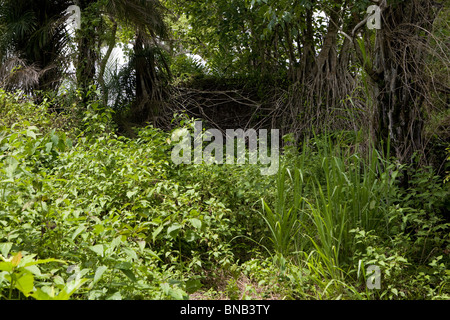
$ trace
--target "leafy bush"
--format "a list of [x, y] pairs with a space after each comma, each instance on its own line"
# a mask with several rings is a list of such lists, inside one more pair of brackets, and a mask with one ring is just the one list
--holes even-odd
[[73, 126], [74, 122], [71, 115], [67, 113], [58, 113], [49, 111], [50, 100], [46, 99], [39, 105], [34, 104], [29, 98], [18, 93], [14, 94], [5, 92], [0, 87], [0, 129], [10, 128], [14, 126], [17, 130], [24, 129], [30, 126], [35, 127], [44, 134], [52, 130], [57, 129], [64, 132], [68, 135], [72, 135]]
[[[233, 262], [229, 241], [239, 233], [230, 223], [236, 220], [231, 211], [203, 184], [180, 174], [180, 168], [175, 168], [169, 158], [171, 145], [167, 143], [168, 134], [150, 127], [139, 130], [137, 139], [132, 140], [109, 133], [104, 126], [94, 127], [88, 124], [82, 135], [73, 142], [62, 133], [52, 131], [44, 135], [35, 127], [29, 127], [23, 130], [9, 129], [3, 131], [0, 142], [3, 155], [0, 159], [1, 200], [0, 205], [0, 241], [13, 242], [15, 250], [32, 252], [42, 259], [62, 259], [73, 265], [81, 276], [91, 280], [85, 292], [78, 296], [93, 299], [105, 298], [112, 299], [137, 297], [148, 298], [187, 298], [186, 292], [194, 292], [200, 285], [198, 276], [204, 268], [220, 265], [225, 268]], [[204, 168], [196, 168], [197, 175]], [[103, 123], [97, 119], [96, 124]]]
[[[293, 286], [298, 285], [305, 290], [294, 290], [299, 297], [319, 299], [342, 296], [360, 299], [445, 298], [449, 272], [444, 266], [448, 258], [444, 258], [450, 249], [448, 231], [449, 225], [440, 217], [438, 208], [442, 207], [447, 193], [438, 178], [428, 171], [416, 171], [410, 189], [403, 191], [397, 187], [397, 167], [385, 160], [374, 150], [368, 157], [356, 152], [350, 152], [340, 144], [335, 144], [330, 140], [318, 138], [303, 145], [300, 156], [286, 158], [285, 167], [278, 175], [277, 192], [272, 209], [266, 202], [263, 217], [268, 229], [268, 236], [272, 241], [275, 261], [280, 267], [289, 269], [288, 276]], [[365, 289], [366, 280], [363, 270], [371, 264], [380, 267], [383, 278], [383, 287], [381, 291]], [[423, 290], [414, 289], [413, 285], [423, 284]], [[287, 262], [279, 265], [280, 260], [286, 258]], [[349, 149], [359, 150], [352, 145]]]
[[450, 196], [450, 188], [444, 184], [441, 177], [435, 174], [434, 170], [430, 167], [426, 167], [415, 170], [409, 174], [410, 178], [408, 182], [408, 188], [399, 193], [396, 200], [401, 206], [421, 209], [431, 213], [442, 213], [445, 209], [449, 210], [450, 208], [444, 208], [450, 204], [445, 202]]
[[[52, 127], [53, 115], [29, 102], [16, 100], [15, 96], [3, 94], [3, 119], [0, 135], [0, 294], [3, 299], [187, 299], [209, 285], [212, 274], [231, 274], [224, 291], [229, 297], [273, 297], [315, 299], [351, 298], [364, 299], [394, 299], [401, 298], [448, 299], [448, 280], [449, 224], [442, 220], [438, 210], [445, 205], [441, 198], [447, 195], [446, 187], [429, 171], [416, 171], [410, 189], [404, 192], [395, 185], [397, 169], [374, 150], [365, 157], [352, 142], [347, 148], [339, 137], [318, 137], [304, 144], [299, 155], [293, 150], [283, 155], [278, 176], [262, 176], [257, 165], [175, 165], [170, 158], [172, 147], [169, 133], [151, 126], [137, 130], [133, 139], [115, 135], [111, 114], [94, 101], [83, 111], [77, 127], [70, 131], [62, 130], [66, 125]], [[365, 286], [364, 267], [371, 264], [380, 266], [383, 286], [380, 291], [370, 291]], [[241, 287], [238, 279], [250, 279], [251, 283]], [[30, 118], [20, 118], [18, 110]]]
[[172, 59], [173, 60], [170, 67], [172, 75], [176, 78], [176, 81], [187, 82], [191, 80], [196, 77], [203, 77], [207, 72], [206, 68], [199, 60], [187, 55], [180, 55]]
[[[40, 300], [67, 300], [88, 280], [77, 277], [72, 279], [68, 278], [66, 284], [60, 275], [56, 275], [54, 269], [52, 274], [42, 274], [38, 265], [52, 263], [52, 262], [65, 263], [64, 261], [53, 259], [38, 260], [34, 259], [34, 255], [25, 255], [24, 257], [20, 251], [7, 259], [0, 254], [0, 259], [4, 262], [0, 262], [0, 296], [9, 299], [15, 298], [19, 292], [26, 297], [31, 297]], [[7, 256], [13, 243], [4, 243], [0, 245], [3, 255]], [[36, 277], [41, 280], [38, 284], [35, 280]], [[7, 296], [1, 292], [7, 291]], [[49, 287], [49, 280], [52, 285]]]

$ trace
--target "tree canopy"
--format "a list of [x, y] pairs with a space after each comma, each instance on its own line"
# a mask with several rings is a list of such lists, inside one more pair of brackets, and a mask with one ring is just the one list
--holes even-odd
[[[168, 100], [176, 101], [177, 83], [185, 75], [234, 80], [257, 94], [247, 93], [246, 98], [255, 101], [254, 105], [268, 105], [269, 113], [277, 119], [271, 122], [287, 133], [293, 133], [298, 139], [313, 128], [344, 129], [369, 126], [371, 139], [379, 143], [391, 138], [393, 154], [404, 163], [415, 153], [426, 148], [424, 119], [435, 113], [444, 114], [449, 92], [447, 22], [444, 18], [449, 9], [445, 4], [432, 1], [307, 0], [291, 1], [254, 0], [208, 1], [147, 0], [35, 1], [30, 5], [25, 1], [11, 1], [3, 0], [0, 13], [1, 41], [1, 84], [11, 90], [22, 88], [29, 92], [34, 91], [57, 90], [63, 81], [72, 81], [86, 100], [92, 86], [99, 87], [103, 105], [128, 107], [133, 122], [157, 121], [168, 107], [171, 112], [175, 107]], [[82, 24], [73, 37], [69, 37], [66, 23], [69, 5], [79, 5]], [[125, 54], [125, 64], [114, 63], [113, 50], [119, 46]], [[377, 30], [368, 27], [375, 14], [381, 27]], [[376, 12], [367, 12], [368, 8], [375, 8]], [[284, 105], [282, 112], [275, 106]]]

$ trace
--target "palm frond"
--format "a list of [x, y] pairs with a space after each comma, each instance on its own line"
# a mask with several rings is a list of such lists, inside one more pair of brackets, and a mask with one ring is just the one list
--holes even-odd
[[113, 16], [117, 18], [125, 23], [133, 26], [145, 33], [151, 37], [164, 36], [167, 34], [167, 29], [163, 17], [164, 17], [163, 13], [166, 10], [158, 0], [109, 0], [106, 5], [106, 11]]
[[35, 65], [27, 65], [25, 61], [16, 56], [13, 56], [6, 60], [0, 67], [0, 87], [2, 87], [9, 91], [13, 91], [21, 89], [27, 93], [30, 93], [33, 88], [39, 83], [40, 69]]
[[[65, 10], [72, 1], [62, 0], [58, 1], [40, 0], [30, 2], [25, 0], [5, 0], [0, 2], [0, 24], [1, 28], [0, 39], [0, 63], [2, 70], [2, 82], [6, 88], [19, 88], [28, 91], [33, 87], [39, 90], [56, 89], [60, 82], [66, 66], [63, 64], [68, 38], [65, 28]], [[30, 79], [26, 80], [27, 75]]]

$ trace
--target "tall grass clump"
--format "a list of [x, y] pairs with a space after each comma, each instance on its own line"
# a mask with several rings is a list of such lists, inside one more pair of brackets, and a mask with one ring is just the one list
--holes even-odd
[[294, 170], [294, 174], [288, 169], [284, 167], [279, 171], [277, 178], [277, 195], [273, 211], [263, 198], [262, 202], [263, 212], [261, 215], [269, 230], [269, 237], [273, 245], [273, 248], [276, 253], [282, 256], [289, 256], [294, 247], [298, 244], [297, 239], [297, 235], [300, 230], [303, 212], [299, 210], [301, 201], [301, 198], [296, 198], [293, 204], [289, 204], [287, 197], [288, 186], [286, 182], [287, 174], [294, 187], [293, 194], [301, 194], [301, 190], [297, 189], [302, 187], [302, 184], [298, 181], [302, 178], [299, 170]]
[[272, 210], [269, 204], [264, 203], [264, 216], [269, 229], [269, 237], [274, 244], [273, 250], [279, 254], [301, 260], [304, 253], [308, 251], [316, 254], [315, 264], [320, 260], [321, 265], [333, 279], [339, 279], [344, 275], [343, 268], [351, 262], [355, 244], [352, 231], [358, 228], [366, 231], [375, 230], [379, 233], [388, 233], [389, 195], [393, 188], [397, 171], [374, 147], [362, 154], [358, 144], [346, 140], [344, 135], [335, 136], [317, 137], [304, 143], [301, 152], [294, 161], [286, 162], [278, 174], [277, 185], [277, 198]]

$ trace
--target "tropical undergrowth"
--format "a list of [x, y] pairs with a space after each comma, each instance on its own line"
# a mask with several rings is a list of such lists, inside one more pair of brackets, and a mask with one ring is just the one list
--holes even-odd
[[[264, 298], [295, 299], [448, 299], [449, 225], [441, 217], [449, 192], [448, 186], [430, 170], [417, 171], [409, 190], [402, 190], [397, 183], [398, 171], [404, 169], [372, 148], [363, 149], [358, 143], [362, 136], [347, 133], [319, 136], [304, 142], [300, 148], [293, 147], [284, 153], [277, 176], [262, 176], [257, 165], [175, 165], [170, 158], [172, 148], [171, 133], [150, 126], [136, 130], [136, 137], [131, 139], [115, 133], [111, 113], [93, 101], [84, 111], [67, 114], [49, 112], [45, 102], [39, 106], [0, 91], [0, 294], [2, 299], [149, 299], [227, 298], [240, 299]], [[369, 265], [379, 266], [381, 273], [381, 289], [368, 289], [369, 276], [366, 271]]]
[[[336, 298], [365, 299], [449, 299], [449, 278], [450, 272], [447, 268], [449, 260], [449, 224], [442, 214], [448, 207], [449, 187], [429, 167], [414, 172], [408, 189], [399, 188], [399, 173], [410, 170], [372, 149], [358, 143], [362, 137], [343, 132], [305, 141], [300, 151], [288, 156], [277, 177], [277, 196], [271, 205], [263, 200], [262, 215], [269, 230], [268, 237], [272, 243], [274, 261], [283, 268], [289, 283], [296, 283], [293, 296], [300, 298], [332, 299]], [[379, 288], [373, 288], [374, 275], [365, 272], [374, 266], [380, 271]]]

